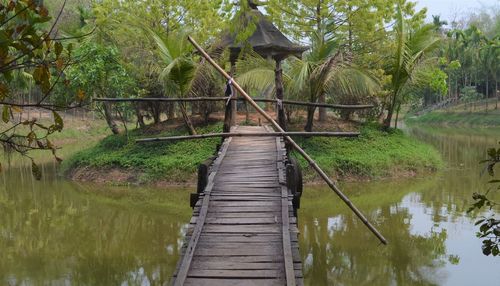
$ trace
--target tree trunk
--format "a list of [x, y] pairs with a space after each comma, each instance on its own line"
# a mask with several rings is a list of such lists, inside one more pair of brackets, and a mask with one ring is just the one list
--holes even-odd
[[247, 124], [250, 122], [250, 115], [247, 101], [244, 102], [245, 112], [245, 120]]
[[196, 135], [196, 132], [192, 123], [189, 117], [185, 108], [184, 103], [180, 102], [179, 103], [180, 111], [181, 111], [183, 118], [184, 121], [190, 135]]
[[393, 110], [391, 109], [392, 110], [388, 110], [388, 114], [384, 121], [384, 127], [387, 129], [389, 129], [392, 121], [393, 114]]
[[313, 128], [314, 119], [314, 115], [316, 107], [314, 106], [309, 106], [307, 109], [307, 117], [306, 124], [304, 130], [307, 132], [312, 132]]
[[168, 103], [167, 112], [168, 119], [174, 119], [175, 117], [175, 104], [173, 103]]
[[486, 81], [486, 112], [488, 111], [488, 107], [489, 93], [489, 79], [487, 76]]
[[[324, 107], [319, 107], [319, 121], [321, 122], [325, 122], [327, 119], [327, 109]], [[319, 97], [318, 102], [321, 103], [326, 103], [326, 100], [325, 95], [323, 92]]]
[[154, 124], [156, 124], [160, 123], [160, 116], [161, 112], [160, 110], [159, 105], [151, 103], [149, 105], [150, 107], [154, 122]]
[[145, 127], [144, 117], [142, 113], [141, 112], [140, 108], [138, 104], [134, 104], [134, 109], [136, 114], [137, 120], [138, 123], [141, 128]]
[[495, 94], [496, 102], [495, 109], [498, 109], [498, 93], [497, 95], [498, 87], [498, 82], [495, 78]]
[[394, 128], [397, 129], [399, 116], [401, 105], [398, 105], [398, 107], [396, 113], [395, 123]]
[[108, 102], [104, 102], [106, 103], [103, 103], [103, 107], [105, 118], [106, 121], [113, 134], [119, 134], [119, 131], [117, 126], [112, 117], [110, 110], [110, 105]]
[[392, 121], [393, 114], [396, 107], [397, 94], [395, 90], [391, 98], [391, 101], [389, 107], [387, 116], [385, 120], [384, 121], [384, 127], [387, 129], [389, 129], [391, 125]]

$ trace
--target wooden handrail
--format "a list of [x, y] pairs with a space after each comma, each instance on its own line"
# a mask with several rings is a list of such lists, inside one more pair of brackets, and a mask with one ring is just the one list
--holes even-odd
[[275, 132], [271, 133], [267, 132], [243, 133], [232, 132], [228, 133], [213, 133], [192, 135], [180, 136], [163, 137], [151, 138], [138, 139], [134, 142], [139, 143], [155, 142], [166, 141], [175, 141], [179, 140], [200, 139], [219, 137], [227, 138], [228, 137], [271, 137], [294, 136], [310, 136], [333, 137], [356, 137], [361, 134], [358, 132]]
[[[211, 101], [226, 101], [230, 98], [226, 97], [195, 97], [191, 98], [97, 98], [93, 101], [100, 102], [188, 102]], [[369, 109], [374, 108], [374, 105], [348, 105], [338, 104], [316, 103], [298, 101], [288, 100], [283, 100], [282, 103], [286, 105], [311, 106], [318, 107], [322, 107], [336, 109], [345, 109], [356, 110]], [[264, 102], [275, 103], [278, 101], [275, 99], [257, 98], [252, 98], [256, 102]], [[246, 101], [246, 98], [234, 98], [230, 100]]]

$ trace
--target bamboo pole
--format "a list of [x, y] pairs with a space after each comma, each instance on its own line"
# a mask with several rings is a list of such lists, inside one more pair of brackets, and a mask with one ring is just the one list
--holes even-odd
[[[94, 99], [94, 101], [99, 102], [185, 102], [208, 101], [226, 101], [230, 98], [226, 97], [195, 97], [191, 98], [102, 98]], [[283, 104], [288, 105], [308, 106], [323, 107], [335, 109], [345, 109], [358, 110], [374, 108], [374, 105], [349, 105], [335, 104], [317, 103], [305, 102], [289, 100], [282, 100]], [[256, 102], [263, 102], [276, 103], [277, 99], [255, 98], [253, 100]], [[241, 98], [233, 98], [230, 100], [235, 100], [242, 101], [247, 99]]]
[[191, 139], [203, 139], [217, 137], [270, 137], [293, 136], [311, 136], [334, 137], [356, 137], [361, 134], [358, 132], [275, 132], [271, 133], [267, 132], [243, 133], [238, 133], [234, 132], [230, 133], [224, 132], [226, 133], [213, 133], [192, 135], [180, 136], [164, 137], [150, 138], [138, 139], [134, 142], [139, 143], [167, 141], [186, 140]]
[[[381, 233], [369, 222], [365, 216], [349, 199], [328, 176], [306, 152], [289, 136], [283, 136], [290, 144], [315, 170], [344, 203], [349, 207], [368, 228], [383, 244], [387, 244], [387, 241]], [[233, 86], [243, 97], [247, 99], [250, 104], [264, 117], [280, 132], [283, 133], [284, 131], [275, 120], [271, 117], [248, 95], [234, 79], [232, 81]], [[212, 66], [227, 79], [231, 79], [231, 77], [214, 61], [192, 37], [188, 36], [188, 39], [191, 43]]]

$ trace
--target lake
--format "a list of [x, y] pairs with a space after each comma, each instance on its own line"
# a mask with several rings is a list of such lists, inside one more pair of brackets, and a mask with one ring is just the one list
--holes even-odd
[[[500, 137], [500, 129], [414, 128], [406, 130], [413, 138], [432, 144], [440, 151], [447, 165], [446, 170], [416, 178], [341, 184], [343, 190], [388, 239], [389, 245], [383, 246], [333, 193], [323, 186], [306, 186], [299, 211], [300, 248], [306, 285], [497, 285], [500, 280], [500, 258], [486, 257], [481, 252], [481, 240], [476, 237], [475, 216], [465, 213], [472, 201], [472, 193], [487, 188], [488, 175], [480, 175], [483, 168], [478, 162], [486, 157], [486, 148], [497, 147]], [[18, 167], [4, 170], [0, 175], [0, 284], [15, 285], [161, 285], [170, 280], [178, 259], [179, 253], [191, 214], [189, 206], [189, 188], [160, 189], [139, 187], [113, 187], [73, 183], [58, 177], [55, 164], [43, 165], [44, 176], [41, 181], [33, 180], [29, 167]]]

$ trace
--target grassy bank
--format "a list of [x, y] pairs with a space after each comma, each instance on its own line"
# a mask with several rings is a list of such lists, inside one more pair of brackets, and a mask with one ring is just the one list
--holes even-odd
[[431, 125], [454, 126], [486, 127], [491, 127], [500, 126], [500, 110], [496, 99], [490, 99], [488, 100], [482, 100], [470, 103], [460, 103], [436, 110], [417, 116], [411, 114], [405, 115], [405, 122], [412, 124], [413, 123], [419, 123]]
[[465, 126], [482, 126], [487, 127], [500, 126], [500, 113], [499, 109], [494, 111], [482, 112], [471, 112], [449, 111], [436, 111], [430, 112], [420, 116], [408, 116], [405, 118], [405, 122], [410, 123], [419, 123], [435, 125]]
[[[360, 130], [362, 135], [358, 138], [327, 138], [321, 137], [298, 140], [299, 144], [310, 154], [323, 169], [336, 178], [347, 179], [374, 179], [398, 177], [407, 177], [439, 169], [444, 165], [438, 151], [428, 145], [407, 136], [401, 130], [381, 131], [377, 125], [363, 125]], [[316, 175], [302, 159], [306, 181], [316, 180]]]
[[[179, 141], [170, 143], [156, 142], [158, 143], [137, 144], [133, 141], [138, 138], [152, 136], [172, 136], [186, 134], [181, 128], [169, 131], [157, 132], [153, 130], [142, 131], [138, 130], [131, 131], [128, 135], [111, 135], [105, 138], [93, 147], [75, 154], [64, 165], [65, 172], [69, 174], [76, 180], [103, 182], [116, 182], [145, 183], [159, 181], [170, 183], [176, 183], [193, 182], [198, 164], [205, 160], [213, 154], [220, 139], [215, 138], [209, 139], [186, 141]], [[214, 124], [207, 127], [196, 129], [201, 133], [221, 132], [222, 124]]]
[[[65, 167], [69, 175], [77, 180], [101, 182], [142, 183], [196, 183], [196, 166], [213, 154], [220, 139], [210, 139], [164, 143], [135, 144], [134, 139], [142, 137], [155, 135], [164, 136], [172, 136], [186, 133], [181, 129], [155, 132], [150, 130], [142, 131], [136, 130], [131, 132], [128, 139], [125, 135], [113, 135], [105, 138], [92, 148], [79, 152], [70, 159], [65, 162]], [[410, 176], [430, 170], [438, 169], [442, 164], [439, 154], [431, 147], [408, 137], [399, 131], [384, 132], [374, 125], [366, 125], [361, 127], [362, 135], [358, 138], [321, 138], [297, 139], [300, 145], [331, 175], [345, 179], [356, 178], [365, 178], [369, 179], [402, 176]], [[220, 132], [222, 128], [220, 124], [214, 124], [198, 129], [199, 133]], [[317, 179], [311, 169], [304, 168], [306, 181], [312, 181]]]

